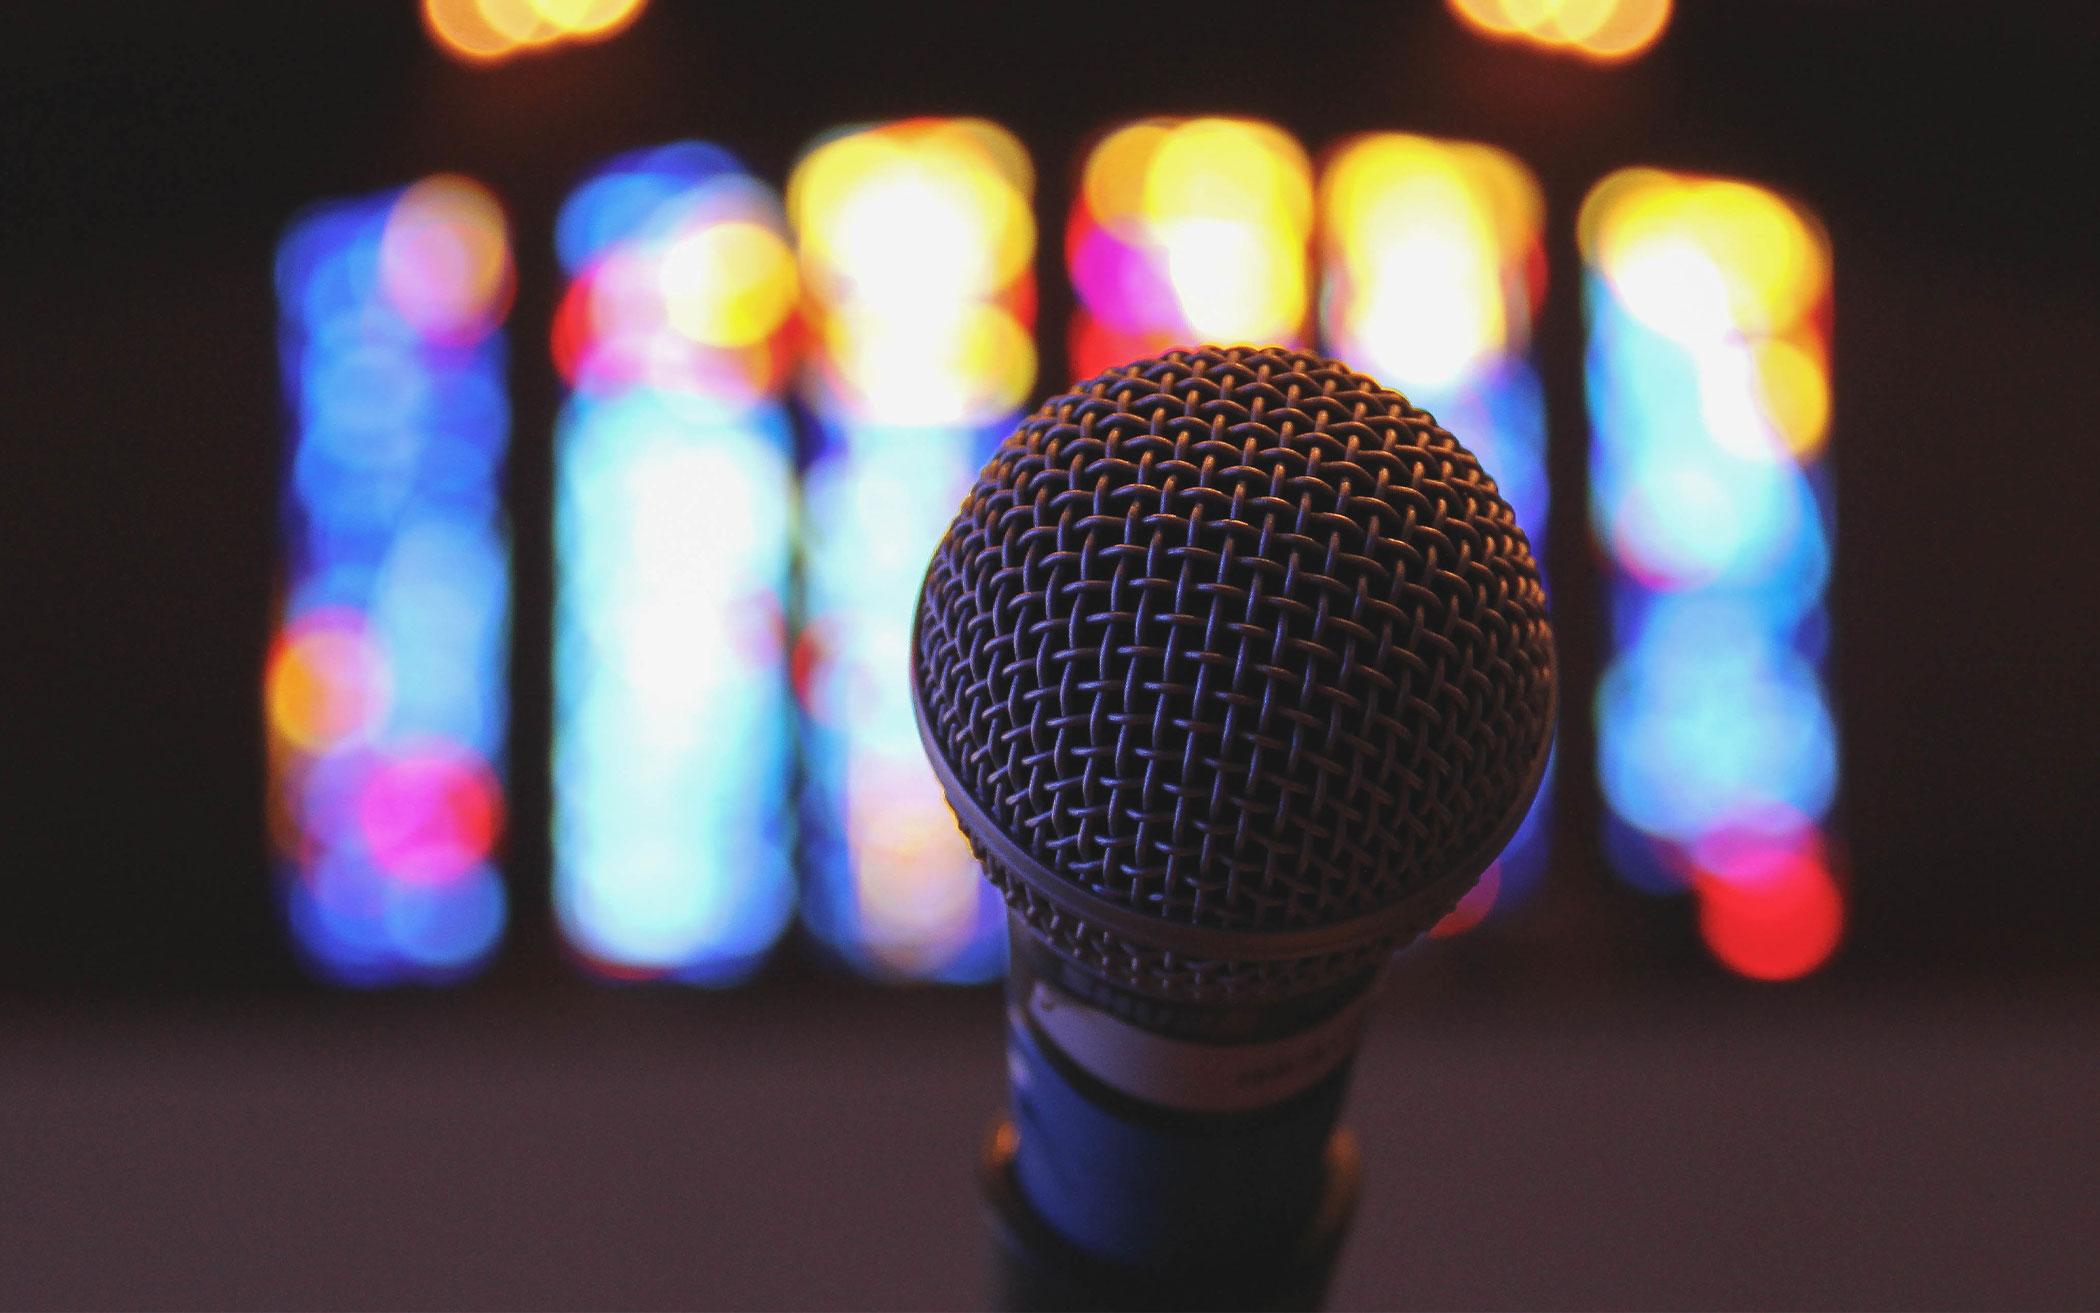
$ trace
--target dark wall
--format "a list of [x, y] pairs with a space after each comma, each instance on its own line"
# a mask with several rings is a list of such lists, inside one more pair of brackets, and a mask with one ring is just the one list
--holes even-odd
[[[1556, 233], [1544, 344], [1557, 447], [1556, 603], [1574, 675], [1595, 671], [1597, 593], [1581, 520], [1582, 434], [1570, 228], [1583, 189], [1609, 167], [1644, 161], [1757, 177], [1802, 195], [1829, 220], [1837, 266], [1838, 673], [1857, 922], [1841, 972], [1894, 975], [2088, 965], [2100, 894], [2084, 787], [2095, 777], [2094, 590], [2089, 572], [2100, 311], [2092, 233], [2100, 21], [2082, 9], [1760, 3], [1684, 6], [1658, 50], [1632, 67], [1605, 72], [1470, 38], [1438, 5], [1058, 10], [656, 5], [613, 43], [471, 71], [442, 59], [402, 4], [61, 5], [9, 10], [0, 70], [0, 541], [6, 549], [0, 684], [0, 984], [113, 986], [290, 981], [262, 854], [262, 736], [255, 684], [268, 625], [280, 444], [269, 256], [284, 221], [304, 203], [456, 168], [485, 178], [513, 205], [523, 269], [515, 329], [513, 485], [520, 572], [512, 855], [522, 914], [504, 975], [529, 979], [552, 961], [532, 891], [543, 886], [545, 687], [548, 425], [555, 396], [540, 347], [555, 288], [549, 241], [553, 207], [581, 170], [610, 151], [680, 135], [715, 138], [776, 179], [811, 135], [838, 122], [922, 112], [973, 112], [1004, 120], [1036, 151], [1044, 216], [1062, 214], [1085, 139], [1110, 120], [1151, 111], [1231, 111], [1276, 117], [1315, 148], [1352, 130], [1403, 128], [1477, 137], [1513, 148], [1546, 180]], [[1567, 858], [1523, 952], [1577, 971], [1689, 960], [1688, 910], [1619, 894], [1596, 868], [1587, 725], [1574, 715], [1562, 759]], [[1054, 239], [1043, 250], [1045, 385], [1061, 382], [1062, 288]]]

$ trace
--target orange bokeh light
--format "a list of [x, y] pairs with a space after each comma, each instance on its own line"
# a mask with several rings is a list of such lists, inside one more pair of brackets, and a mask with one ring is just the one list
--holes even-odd
[[1659, 39], [1671, 16], [1672, 0], [1447, 0], [1450, 10], [1473, 29], [1496, 39], [1526, 41], [1541, 48], [1601, 63], [1623, 62], [1641, 55]]
[[422, 11], [427, 30], [443, 50], [466, 63], [491, 64], [525, 51], [550, 47], [565, 42], [593, 42], [607, 39], [634, 23], [648, 0], [423, 0]]
[[270, 727], [280, 739], [306, 754], [322, 752], [368, 730], [383, 713], [389, 699], [386, 661], [360, 615], [348, 610], [314, 612], [291, 623], [280, 636], [267, 662], [265, 697]]

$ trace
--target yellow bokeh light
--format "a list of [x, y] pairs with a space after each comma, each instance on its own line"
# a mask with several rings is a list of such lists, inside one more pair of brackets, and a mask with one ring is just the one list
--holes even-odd
[[1126, 234], [1142, 222], [1144, 198], [1153, 159], [1172, 131], [1171, 123], [1160, 120], [1147, 120], [1125, 126], [1104, 139], [1089, 156], [1083, 173], [1082, 192], [1087, 208], [1096, 219], [1114, 231]]
[[1734, 332], [1782, 334], [1792, 329], [1828, 291], [1829, 267], [1827, 244], [1818, 228], [1796, 207], [1766, 189], [1737, 181], [1681, 177], [1650, 169], [1625, 170], [1602, 181], [1584, 204], [1579, 231], [1585, 255], [1613, 284], [1631, 311], [1649, 325], [1680, 339]]
[[1762, 332], [1783, 332], [1798, 320], [1827, 284], [1827, 260], [1819, 239], [1796, 209], [1770, 191], [1741, 182], [1713, 180], [1692, 183], [1680, 197], [1678, 219], [1692, 226], [1700, 243], [1727, 280], [1732, 308], [1745, 324]]
[[1689, 351], [1698, 373], [1702, 422], [1718, 447], [1745, 459], [1806, 461], [1820, 453], [1828, 439], [1832, 400], [1825, 336], [1832, 264], [1826, 235], [1807, 211], [1771, 190], [1741, 181], [1673, 174], [1650, 168], [1620, 170], [1599, 182], [1583, 203], [1577, 236], [1586, 262], [1607, 282], [1615, 299], [1635, 318]]
[[1827, 438], [1831, 406], [1831, 388], [1827, 362], [1797, 341], [1781, 338], [1758, 343], [1754, 358], [1765, 413], [1796, 459], [1807, 460], [1819, 453]]
[[1015, 315], [995, 302], [927, 304], [908, 321], [849, 307], [826, 320], [824, 338], [828, 355], [853, 411], [890, 422], [933, 425], [968, 423], [1008, 413], [1023, 403], [1036, 375], [1033, 337]]
[[1222, 218], [1193, 217], [1158, 223], [1154, 233], [1166, 256], [1166, 270], [1181, 316], [1193, 336], [1209, 341], [1268, 342], [1296, 338], [1303, 324], [1307, 300], [1307, 274], [1302, 242], [1278, 242], [1260, 226]]
[[1624, 9], [1636, 7], [1624, 4], [1619, 0], [1560, 0], [1559, 4], [1552, 5], [1544, 20], [1544, 30], [1553, 37], [1578, 44], [1585, 44], [1611, 20]]
[[1513, 258], [1523, 256], [1539, 241], [1545, 212], [1542, 192], [1532, 173], [1509, 152], [1476, 143], [1455, 142], [1445, 144], [1453, 163], [1464, 176], [1492, 223], [1496, 242]]
[[1594, 59], [1605, 62], [1623, 61], [1641, 54], [1659, 39], [1671, 16], [1672, 0], [1618, 0], [1580, 40], [1580, 50]]
[[1635, 231], [1611, 248], [1607, 260], [1599, 264], [1619, 298], [1642, 323], [1680, 342], [1723, 342], [1738, 331], [1738, 323], [1731, 310], [1729, 288], [1724, 271], [1715, 265], [1708, 250], [1693, 235], [1659, 222], [1652, 232]]
[[1509, 325], [1501, 293], [1484, 252], [1425, 233], [1420, 239], [1394, 244], [1368, 284], [1370, 290], [1348, 316], [1344, 328], [1350, 340], [1367, 344], [1368, 366], [1406, 387], [1440, 387], [1454, 383], [1503, 351], [1508, 341]]
[[1659, 39], [1671, 16], [1672, 0], [1448, 0], [1450, 10], [1467, 24], [1492, 37], [1523, 40], [1546, 49], [1603, 63], [1622, 62], [1645, 52]]
[[959, 159], [969, 159], [988, 168], [999, 177], [1019, 196], [1032, 195], [1035, 182], [1032, 162], [1026, 148], [1014, 134], [998, 124], [979, 118], [957, 118], [932, 121], [906, 130], [905, 136], [917, 135], [923, 146]]
[[474, 0], [485, 23], [515, 45], [529, 45], [541, 43], [561, 34], [561, 29], [547, 19], [530, 0]]
[[1578, 212], [1577, 225], [1578, 245], [1585, 260], [1593, 265], [1601, 262], [1603, 255], [1603, 234], [1607, 222], [1620, 222], [1623, 213], [1645, 202], [1650, 197], [1677, 187], [1677, 179], [1671, 174], [1651, 167], [1630, 167], [1610, 173], [1593, 185]]
[[530, 0], [531, 6], [543, 19], [560, 32], [573, 37], [602, 38], [612, 35], [639, 16], [647, 0]]
[[1339, 277], [1333, 311], [1340, 337], [1373, 368], [1407, 386], [1443, 386], [1456, 381], [1509, 348], [1515, 335], [1528, 330], [1524, 267], [1538, 239], [1542, 203], [1537, 185], [1514, 159], [1494, 148], [1400, 134], [1375, 134], [1350, 141], [1336, 156], [1323, 178], [1321, 190], [1327, 266]]
[[1499, 35], [1521, 35], [1525, 29], [1507, 12], [1503, 0], [1450, 0], [1453, 11], [1469, 23], [1486, 32]]
[[1036, 237], [1030, 197], [1033, 174], [1025, 151], [1008, 131], [981, 119], [915, 120], [846, 131], [816, 145], [790, 175], [786, 207], [800, 246], [803, 296], [823, 349], [822, 377], [834, 403], [861, 420], [932, 425], [974, 423], [1008, 413], [1024, 402], [1036, 374], [1032, 335], [1009, 304], [1030, 270]]
[[[1188, 120], [1150, 119], [1126, 125], [1104, 138], [1089, 155], [1081, 183], [1084, 211], [1149, 271], [1149, 276], [1134, 283], [1113, 272], [1095, 284], [1090, 310], [1098, 319], [1140, 334], [1154, 330], [1174, 338], [1237, 342], [1296, 342], [1303, 333], [1309, 303], [1308, 248], [1313, 208], [1310, 164], [1298, 143], [1275, 125], [1247, 120], [1196, 117]], [[1171, 294], [1171, 301], [1152, 291], [1162, 280]]]
[[827, 302], [891, 305], [907, 310], [912, 304], [993, 296], [1019, 276], [1032, 256], [1035, 235], [1030, 205], [978, 133], [904, 133], [877, 129], [840, 136], [816, 148], [795, 170], [788, 189], [788, 214], [801, 240], [804, 273], [811, 292]]
[[781, 327], [797, 302], [798, 288], [794, 259], [782, 237], [756, 222], [734, 221], [707, 225], [674, 240], [661, 258], [660, 287], [666, 320], [679, 332], [700, 343], [721, 347], [741, 347], [766, 339]]
[[1479, 187], [1455, 150], [1422, 138], [1392, 134], [1363, 139], [1343, 152], [1329, 172], [1322, 188], [1330, 242], [1338, 248], [1351, 273], [1363, 278], [1388, 261], [1394, 247], [1427, 242], [1468, 253], [1460, 258], [1492, 257], [1502, 242], [1496, 195]]
[[1271, 125], [1242, 120], [1196, 119], [1178, 126], [1160, 143], [1145, 175], [1143, 210], [1149, 222], [1159, 227], [1191, 219], [1234, 221], [1285, 242], [1302, 242], [1309, 231], [1312, 205], [1310, 166], [1302, 149], [1289, 136]]
[[1541, 38], [1557, 34], [1557, 16], [1561, 6], [1558, 0], [1502, 0], [1499, 7], [1503, 18], [1513, 31]]

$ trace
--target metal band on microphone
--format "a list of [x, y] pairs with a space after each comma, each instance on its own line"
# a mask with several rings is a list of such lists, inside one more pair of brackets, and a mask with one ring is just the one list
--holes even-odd
[[1370, 993], [1308, 1032], [1259, 1045], [1207, 1045], [1166, 1038], [1132, 1026], [1037, 981], [1018, 1008], [1014, 1023], [1031, 1025], [1094, 1078], [1129, 1097], [1156, 1107], [1212, 1114], [1245, 1112], [1269, 1108], [1300, 1094], [1334, 1072], [1356, 1052], [1370, 998]]
[[[1086, 989], [1047, 949], [1017, 938], [1007, 990], [1010, 1026], [1032, 1032], [1045, 1049], [1126, 1101], [1126, 1116], [1139, 1118], [1160, 1113], [1230, 1115], [1270, 1110], [1311, 1089], [1341, 1069], [1356, 1051], [1365, 1020], [1376, 995], [1376, 973], [1302, 1002], [1230, 1011], [1210, 1017], [1211, 1027], [1177, 1026], [1157, 1015], [1135, 1017], [1117, 1005], [1127, 1000], [1112, 985]], [[1202, 1019], [1203, 1009], [1172, 1009], [1187, 1019]], [[1025, 1066], [1013, 1073], [1017, 1086], [1028, 1083]]]

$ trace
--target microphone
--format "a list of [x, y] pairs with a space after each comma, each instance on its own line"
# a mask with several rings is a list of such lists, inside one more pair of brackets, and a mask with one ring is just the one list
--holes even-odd
[[1445, 916], [1508, 842], [1537, 789], [1553, 733], [1556, 664], [1539, 573], [1511, 509], [1472, 453], [1404, 397], [1337, 361], [1281, 348], [1203, 346], [1105, 372], [1046, 402], [994, 452], [933, 555], [913, 628], [911, 677], [921, 736], [965, 837], [1009, 907], [1011, 1112], [986, 1149], [985, 1184], [1006, 1255], [1009, 1300], [1021, 1306], [1315, 1306], [1354, 1207], [1355, 1149], [1336, 1123], [1368, 1000], [1390, 954]]

